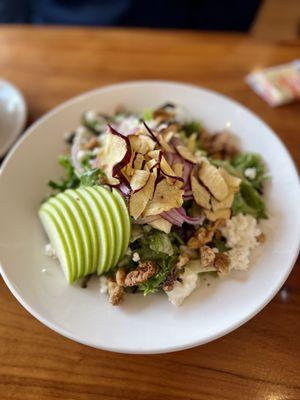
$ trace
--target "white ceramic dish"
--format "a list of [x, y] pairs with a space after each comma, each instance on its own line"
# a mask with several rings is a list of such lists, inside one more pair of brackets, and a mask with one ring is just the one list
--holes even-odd
[[25, 101], [23, 96], [21, 92], [13, 85], [10, 82], [0, 79], [0, 158], [7, 152], [9, 148], [14, 142], [22, 131], [24, 127], [26, 121], [27, 113], [27, 109]]
[[[118, 84], [88, 92], [61, 105], [46, 115], [29, 128], [26, 134], [13, 149], [5, 161], [1, 172], [0, 183], [0, 217], [1, 223], [0, 240], [1, 270], [3, 278], [14, 295], [29, 312], [47, 326], [66, 337], [87, 345], [112, 351], [132, 353], [157, 353], [184, 349], [211, 341], [235, 329], [259, 312], [273, 297], [286, 279], [295, 261], [299, 248], [300, 224], [300, 190], [296, 170], [286, 149], [268, 126], [247, 109], [226, 97], [201, 88], [183, 84], [153, 81]], [[159, 105], [168, 100], [184, 105], [194, 117], [201, 119], [210, 129], [220, 129], [228, 127], [239, 136], [242, 148], [262, 153], [272, 177], [267, 193], [270, 220], [262, 224], [268, 240], [253, 257], [251, 269], [244, 275], [239, 273], [223, 280], [215, 280], [210, 287], [204, 284], [188, 298], [181, 308], [176, 308], [160, 295], [155, 296], [130, 295], [122, 307], [112, 307], [99, 292], [96, 280], [86, 289], [67, 285], [56, 262], [44, 257], [45, 237], [37, 217], [38, 207], [47, 190], [46, 184], [49, 179], [60, 176], [61, 171], [57, 164], [57, 158], [63, 147], [62, 133], [77, 126], [81, 112], [90, 108], [110, 112], [117, 104], [125, 104], [128, 108], [136, 110]]]

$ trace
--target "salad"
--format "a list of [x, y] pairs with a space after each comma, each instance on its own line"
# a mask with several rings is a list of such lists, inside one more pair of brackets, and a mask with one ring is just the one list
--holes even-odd
[[209, 132], [200, 122], [190, 119], [183, 108], [171, 103], [167, 103], [154, 110], [145, 110], [142, 114], [132, 112], [120, 107], [111, 115], [89, 111], [83, 113], [80, 126], [65, 137], [67, 152], [58, 159], [66, 173], [63, 179], [48, 182], [53, 193], [40, 205], [39, 216], [50, 241], [46, 248], [47, 255], [57, 257], [69, 284], [81, 279], [82, 286], [86, 287], [88, 279], [94, 275], [99, 277], [101, 293], [106, 293], [111, 304], [118, 305], [126, 298], [127, 293], [142, 292], [145, 296], [162, 291], [174, 305], [179, 305], [199, 286], [199, 282], [208, 274], [218, 277], [224, 277], [234, 270], [248, 270], [251, 251], [266, 239], [259, 227], [259, 220], [268, 217], [263, 196], [263, 186], [267, 178], [265, 166], [260, 155], [241, 151], [234, 136], [227, 131]]

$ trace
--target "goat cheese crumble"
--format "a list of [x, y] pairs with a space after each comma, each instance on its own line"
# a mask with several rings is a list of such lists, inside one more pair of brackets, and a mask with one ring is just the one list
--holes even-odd
[[245, 177], [250, 178], [248, 179], [254, 180], [256, 178], [257, 172], [256, 168], [252, 167], [253, 168], [246, 168], [244, 172]]
[[238, 214], [231, 219], [227, 221], [226, 226], [221, 229], [223, 236], [227, 239], [227, 243], [231, 250], [227, 251], [230, 259], [230, 270], [234, 269], [237, 270], [247, 270], [249, 266], [251, 250], [258, 246], [258, 242], [256, 237], [260, 235], [261, 231], [257, 224], [257, 220], [253, 217], [249, 215]]
[[172, 290], [168, 292], [166, 292], [171, 303], [177, 306], [179, 306], [183, 303], [184, 299], [190, 295], [195, 289], [197, 287], [198, 275], [197, 273], [188, 268], [185, 268], [184, 272], [180, 275], [181, 283], [180, 281], [176, 281]]

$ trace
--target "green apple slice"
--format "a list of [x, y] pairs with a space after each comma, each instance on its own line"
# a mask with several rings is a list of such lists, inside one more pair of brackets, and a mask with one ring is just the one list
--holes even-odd
[[95, 223], [93, 212], [90, 207], [89, 203], [79, 189], [75, 191], [73, 190], [69, 190], [65, 193], [72, 197], [77, 203], [81, 209], [81, 210], [84, 215], [85, 220], [87, 224], [88, 229], [87, 236], [90, 240], [89, 246], [91, 246], [91, 264], [92, 262], [91, 271], [88, 273], [93, 273], [97, 272], [97, 268], [99, 260], [99, 246], [98, 242], [99, 242], [97, 230]]
[[103, 198], [106, 203], [108, 211], [109, 211], [113, 225], [115, 241], [115, 248], [114, 255], [111, 268], [115, 267], [120, 258], [124, 237], [123, 239], [123, 234], [122, 219], [121, 210], [118, 203], [112, 193], [107, 189], [100, 186], [94, 187], [100, 194]]
[[93, 267], [92, 263], [93, 259], [91, 239], [89, 232], [89, 229], [85, 215], [82, 210], [80, 206], [80, 199], [77, 195], [75, 198], [70, 194], [77, 194], [77, 192], [73, 190], [67, 190], [59, 196], [64, 199], [68, 205], [78, 225], [79, 230], [82, 238], [84, 254], [85, 264], [84, 272], [83, 276], [91, 274]]
[[89, 190], [91, 188], [81, 188], [76, 190], [85, 198], [88, 203], [93, 214], [93, 221], [97, 234], [97, 241], [99, 249], [98, 253], [99, 257], [97, 264], [97, 273], [102, 274], [111, 261], [111, 257], [110, 250], [112, 238], [111, 230], [109, 221], [103, 209], [99, 205], [99, 200], [100, 196], [98, 192], [94, 193]]
[[121, 253], [120, 258], [122, 258], [125, 254], [127, 250], [129, 243], [131, 235], [131, 221], [127, 206], [123, 197], [117, 189], [112, 189], [112, 193], [119, 205], [121, 210], [122, 220], [123, 234], [124, 234]]
[[80, 277], [84, 276], [85, 268], [85, 261], [84, 246], [82, 236], [79, 227], [79, 225], [73, 214], [72, 210], [64, 198], [62, 192], [55, 197], [50, 198], [49, 203], [54, 205], [61, 212], [64, 217], [66, 221], [67, 226], [69, 227], [70, 233], [69, 239], [73, 246], [77, 261], [76, 266], [76, 279], [80, 278]]
[[44, 204], [39, 211], [39, 215], [41, 222], [50, 241], [51, 245], [55, 250], [60, 264], [68, 283], [72, 283], [75, 279], [74, 262], [71, 251], [69, 245], [66, 240], [66, 234], [62, 226], [60, 218], [55, 209], [51, 206]]

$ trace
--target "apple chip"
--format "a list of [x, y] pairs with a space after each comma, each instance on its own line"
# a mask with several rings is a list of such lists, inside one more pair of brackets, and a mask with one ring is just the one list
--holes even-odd
[[231, 215], [231, 210], [227, 208], [225, 209], [221, 209], [214, 211], [204, 210], [204, 212], [207, 218], [211, 221], [215, 221], [219, 219], [230, 219]]
[[150, 172], [145, 170], [135, 170], [130, 182], [130, 186], [131, 186], [133, 192], [135, 192], [139, 190], [145, 186], [147, 182], [150, 175]]
[[196, 150], [197, 133], [192, 133], [188, 139], [187, 144], [187, 146], [189, 150], [193, 155], [194, 153]]
[[158, 165], [158, 161], [154, 159], [151, 159], [145, 163], [145, 169], [151, 172], [153, 169], [154, 168]]
[[139, 153], [135, 153], [132, 164], [133, 169], [143, 169], [143, 164], [145, 159], [143, 155]]
[[215, 198], [220, 201], [224, 200], [227, 196], [229, 191], [226, 183], [224, 179], [217, 168], [211, 164], [209, 162], [207, 159], [203, 159], [199, 171], [199, 178], [208, 189]]
[[180, 189], [176, 186], [171, 184], [165, 179], [157, 184], [155, 192], [152, 200], [148, 204], [144, 212], [144, 216], [147, 216], [160, 214], [165, 211], [168, 211], [173, 208], [178, 208], [182, 206], [183, 200], [183, 195], [184, 191]]
[[159, 143], [159, 144], [165, 152], [175, 153], [173, 149], [166, 140], [161, 134], [157, 134], [157, 136], [156, 136]]
[[[173, 164], [172, 167], [176, 176], [182, 178], [183, 174], [183, 164], [179, 162], [177, 162]], [[179, 188], [181, 188], [183, 185], [185, 183], [180, 180], [178, 180], [173, 184]]]
[[148, 203], [153, 197], [154, 192], [155, 188], [155, 184], [157, 175], [157, 169], [154, 169], [152, 173], [150, 174], [149, 175], [148, 180], [144, 187], [132, 194], [129, 201], [129, 212], [131, 216], [135, 219], [137, 219], [144, 211]]
[[177, 145], [176, 148], [177, 151], [180, 156], [186, 160], [194, 164], [196, 163], [196, 159], [195, 157], [186, 146], [181, 145]]
[[118, 178], [121, 174], [120, 172], [130, 161], [131, 157], [131, 153], [130, 144], [127, 137], [125, 137], [119, 133], [110, 126], [106, 138], [105, 145], [99, 151], [97, 159], [97, 166], [103, 170], [106, 174], [107, 182], [112, 185], [116, 185], [120, 183]]
[[201, 185], [195, 176], [191, 176], [191, 185], [194, 198], [196, 203], [202, 207], [209, 210], [211, 209], [210, 201], [211, 197], [210, 193], [207, 191], [203, 185]]
[[213, 211], [216, 211], [222, 209], [231, 208], [234, 198], [234, 193], [229, 193], [227, 197], [223, 200], [220, 202], [214, 199], [212, 199], [211, 204], [212, 202], [212, 207]]
[[164, 156], [162, 156], [160, 163], [161, 172], [167, 176], [168, 177], [176, 177], [176, 175], [175, 173], [166, 160]]
[[133, 152], [137, 152], [141, 154], [145, 154], [149, 152], [150, 151], [154, 150], [156, 144], [154, 140], [148, 136], [143, 134], [139, 134], [141, 135], [129, 135], [128, 138], [129, 139], [131, 148]]
[[151, 150], [153, 151], [149, 151], [146, 156], [151, 159], [153, 159], [157, 160], [161, 159], [162, 155], [162, 150]]
[[235, 192], [239, 191], [239, 187], [241, 182], [241, 179], [235, 176], [230, 174], [223, 168], [219, 168], [219, 171], [222, 176], [229, 187], [233, 189], [234, 193]]
[[172, 225], [170, 222], [161, 217], [159, 217], [153, 221], [149, 223], [149, 225], [156, 229], [160, 230], [168, 234], [170, 232]]

